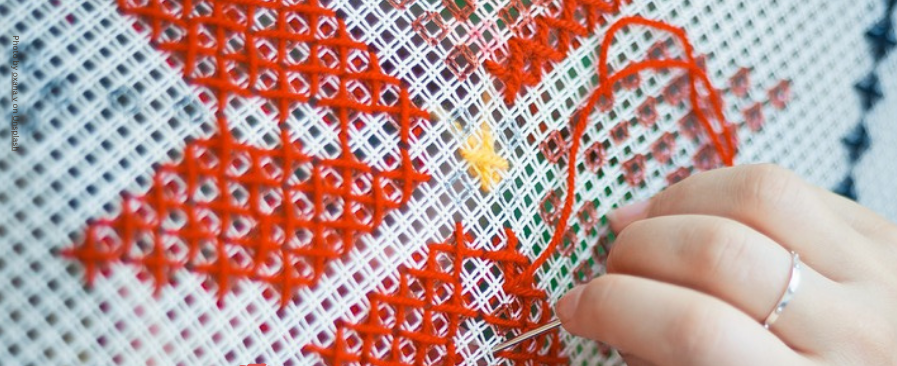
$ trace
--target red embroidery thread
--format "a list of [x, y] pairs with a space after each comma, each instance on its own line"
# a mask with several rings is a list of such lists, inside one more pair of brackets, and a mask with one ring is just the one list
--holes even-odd
[[[502, 324], [489, 319], [491, 315], [465, 305], [460, 273], [465, 258], [483, 256], [491, 252], [471, 251], [467, 246], [467, 240], [460, 225], [456, 228], [455, 243], [431, 244], [424, 269], [399, 270], [399, 284], [396, 290], [373, 292], [368, 295], [370, 306], [367, 316], [360, 323], [337, 323], [336, 342], [332, 347], [308, 346], [304, 350], [317, 353], [329, 364], [372, 364], [421, 365], [438, 361], [428, 356], [432, 350], [445, 364], [457, 364], [462, 361], [451, 341], [459, 331], [460, 318], [480, 317], [495, 327]], [[735, 151], [734, 142], [723, 116], [721, 101], [705, 73], [692, 56], [692, 50], [682, 30], [665, 24], [636, 17], [622, 19], [613, 25], [603, 43], [598, 72], [600, 85], [581, 112], [586, 116], [602, 100], [612, 100], [613, 85], [618, 81], [630, 79], [642, 70], [679, 68], [688, 72], [682, 94], [689, 90], [695, 120], [710, 133], [712, 142], [721, 149], [716, 152], [730, 163]], [[514, 258], [512, 268], [505, 270], [500, 277], [506, 279], [505, 291], [511, 294], [531, 293], [539, 296], [540, 302], [526, 307], [537, 310], [541, 315], [540, 319], [532, 319], [531, 323], [514, 326], [515, 330], [526, 330], [548, 320], [550, 310], [543, 292], [535, 288], [535, 273], [556, 251], [563, 242], [571, 243], [576, 241], [566, 224], [573, 209], [574, 193], [568, 191], [562, 202], [558, 192], [550, 191], [540, 203], [540, 210], [546, 223], [557, 227], [549, 244], [531, 264], [515, 251], [504, 256]], [[684, 44], [686, 60], [663, 60], [653, 59], [637, 63], [609, 76], [606, 63], [609, 46], [615, 32], [627, 25], [644, 25], [672, 33]], [[569, 147], [559, 132], [553, 134], [549, 144], [542, 144], [542, 152], [550, 160], [557, 160], [564, 151], [568, 154], [567, 190], [575, 188], [576, 157], [582, 141], [581, 137], [588, 124], [584, 121], [576, 122], [576, 113], [570, 122], [574, 129]], [[633, 185], [640, 184], [644, 176], [644, 156], [639, 155], [624, 164], [632, 173]], [[421, 326], [403, 326], [403, 311], [423, 311]], [[582, 222], [597, 223], [596, 215], [588, 205], [583, 205], [578, 215]], [[723, 126], [720, 140], [701, 105], [715, 114]], [[438, 264], [439, 255], [450, 253], [452, 274], [444, 272]], [[698, 104], [698, 82], [708, 92], [709, 105]], [[501, 354], [516, 362], [534, 362], [532, 353], [518, 358], [512, 354]], [[516, 249], [516, 239], [512, 231], [508, 230], [508, 250]], [[431, 325], [434, 318], [446, 324], [445, 331]], [[517, 321], [526, 320], [526, 314], [508, 317]], [[380, 306], [385, 303], [395, 311], [385, 313]], [[395, 314], [389, 319], [382, 319], [382, 313]], [[409, 281], [422, 281], [417, 286], [409, 285]], [[591, 267], [579, 269], [585, 276]], [[443, 283], [447, 285], [444, 291], [439, 291]], [[550, 342], [551, 347], [559, 347], [556, 342]], [[442, 292], [445, 298], [433, 295]], [[548, 363], [545, 359], [535, 362]], [[427, 336], [435, 333], [441, 336]]]
[[[367, 296], [370, 306], [366, 316], [359, 322], [338, 322], [334, 344], [328, 347], [309, 345], [303, 351], [317, 354], [329, 365], [391, 365], [400, 366], [440, 364], [458, 365], [464, 362], [455, 338], [463, 331], [465, 321], [479, 320], [491, 326], [500, 336], [507, 332], [517, 332], [531, 329], [550, 320], [552, 316], [546, 293], [535, 286], [534, 278], [525, 272], [530, 263], [528, 258], [517, 251], [518, 242], [513, 232], [506, 230], [507, 241], [503, 248], [496, 250], [475, 249], [470, 247], [471, 238], [465, 234], [461, 225], [457, 223], [453, 241], [427, 245], [426, 254], [417, 254], [426, 258], [421, 268], [401, 268], [396, 279], [388, 278], [383, 286], [386, 290], [370, 292]], [[481, 305], [474, 304], [462, 284], [462, 275], [473, 261], [492, 264], [494, 277], [504, 279], [503, 290], [510, 299], [504, 306], [497, 306], [502, 298], [493, 298], [489, 303], [500, 310], [496, 313], [483, 311]], [[501, 352], [496, 356], [505, 358], [518, 365], [567, 365], [567, 360], [561, 356], [559, 333], [555, 331], [527, 341], [514, 349]]]
[[[664, 70], [675, 69], [684, 70], [687, 74], [680, 77], [682, 90], [689, 91], [687, 97], [693, 108], [691, 115], [710, 137], [709, 147], [716, 151], [713, 156], [723, 163], [731, 166], [736, 152], [736, 139], [723, 113], [722, 100], [706, 74], [704, 63], [694, 57], [692, 47], [683, 29], [660, 22], [637, 17], [624, 17], [611, 26], [602, 40], [598, 65], [598, 87], [592, 93], [586, 104], [571, 117], [570, 121], [573, 131], [568, 152], [567, 182], [568, 192], [564, 195], [563, 204], [556, 219], [551, 221], [557, 223], [554, 234], [544, 251], [523, 275], [531, 277], [554, 253], [567, 231], [567, 223], [573, 211], [575, 193], [568, 191], [576, 186], [576, 158], [582, 143], [582, 136], [589, 124], [584, 121], [577, 122], [577, 115], [587, 116], [604, 100], [613, 99], [614, 85], [645, 70]], [[652, 58], [629, 65], [622, 69], [611, 74], [608, 69], [608, 53], [616, 32], [625, 26], [640, 25], [671, 33], [683, 48], [685, 60]], [[629, 185], [637, 185], [642, 182], [644, 175], [644, 156], [639, 155], [625, 163], [625, 169], [632, 171], [627, 176]], [[703, 100], [699, 99], [699, 85], [708, 94]], [[709, 118], [708, 112], [714, 115], [719, 126], [714, 126]]]
[[[92, 221], [86, 230], [83, 240], [63, 253], [84, 263], [88, 283], [112, 262], [140, 267], [142, 277], [152, 279], [157, 293], [175, 271], [185, 269], [216, 281], [219, 298], [224, 296], [234, 280], [245, 279], [264, 282], [280, 295], [280, 306], [285, 306], [298, 288], [316, 284], [328, 262], [347, 254], [361, 235], [370, 234], [388, 212], [405, 204], [418, 184], [428, 179], [408, 152], [415, 124], [429, 115], [412, 104], [407, 90], [398, 79], [384, 74], [375, 55], [349, 35], [342, 20], [316, 0], [294, 5], [283, 1], [235, 0], [182, 1], [178, 0], [149, 0], [140, 4], [119, 0], [120, 11], [138, 18], [137, 30], [148, 28], [154, 47], [169, 54], [168, 63], [181, 68], [187, 81], [203, 87], [199, 97], [216, 109], [218, 131], [215, 136], [187, 143], [181, 162], [162, 164], [153, 176], [153, 185], [146, 194], [125, 197], [118, 217]], [[278, 114], [280, 145], [269, 150], [238, 141], [230, 132], [223, 108], [234, 98], [258, 97], [266, 101], [264, 112]], [[312, 103], [327, 125], [338, 125], [339, 151], [336, 157], [315, 157], [304, 152], [302, 143], [292, 137], [287, 122], [292, 110], [301, 103]], [[364, 127], [360, 114], [382, 119], [399, 134], [399, 152], [388, 156], [384, 162], [389, 169], [377, 169], [355, 157], [350, 146], [350, 129]]]
[[550, 5], [548, 0], [537, 0], [533, 1], [511, 0], [503, 1], [496, 4], [486, 5], [486, 9], [491, 9], [493, 5], [501, 6], [497, 13], [498, 17], [485, 16], [479, 11], [484, 5], [472, 0], [442, 0], [441, 6], [431, 3], [430, 11], [422, 11], [408, 6], [414, 1], [404, 0], [388, 0], [398, 10], [408, 11], [412, 14], [419, 13], [412, 23], [412, 28], [429, 46], [435, 46], [443, 42], [447, 36], [452, 35], [449, 40], [451, 49], [443, 61], [458, 80], [466, 80], [481, 64], [481, 60], [492, 57], [496, 52], [503, 52], [494, 36], [497, 30], [508, 28], [519, 34], [529, 27], [533, 16], [541, 12]]
[[[460, 317], [486, 317], [490, 314], [478, 314], [476, 309], [464, 307], [459, 271], [463, 264], [463, 254], [454, 255], [453, 276], [440, 271], [435, 259], [442, 253], [453, 251], [462, 253], [467, 250], [462, 228], [457, 226], [455, 244], [430, 245], [426, 267], [422, 270], [400, 270], [398, 290], [374, 292], [367, 295], [371, 305], [366, 318], [357, 323], [337, 323], [336, 344], [331, 347], [307, 346], [305, 350], [317, 353], [329, 364], [377, 364], [388, 362], [403, 365], [432, 363], [438, 360], [429, 357], [431, 351], [441, 361], [447, 364], [457, 364], [462, 361], [451, 341], [459, 331]], [[717, 154], [730, 163], [735, 151], [735, 140], [722, 115], [721, 100], [710, 83], [702, 66], [692, 55], [692, 50], [682, 30], [661, 23], [634, 17], [624, 19], [612, 26], [603, 43], [598, 72], [600, 85], [581, 112], [586, 115], [596, 106], [613, 100], [613, 86], [616, 82], [629, 83], [639, 79], [638, 72], [648, 69], [684, 69], [688, 74], [678, 79], [676, 95], [689, 100], [694, 107], [692, 114], [696, 124], [706, 129], [709, 133]], [[655, 57], [628, 67], [610, 76], [606, 67], [607, 51], [615, 31], [629, 24], [648, 26], [672, 33], [682, 42], [687, 60], [666, 60]], [[507, 286], [527, 282], [527, 288], [535, 289], [535, 273], [562, 243], [575, 241], [570, 231], [566, 230], [566, 223], [572, 210], [574, 193], [568, 192], [562, 202], [557, 192], [551, 190], [541, 202], [540, 209], [546, 222], [557, 227], [550, 243], [532, 264], [523, 267], [524, 257], [513, 271], [502, 273]], [[557, 130], [541, 146], [543, 154], [550, 160], [557, 161], [564, 153], [569, 153], [567, 187], [575, 187], [575, 160], [587, 122], [576, 123], [575, 114], [570, 123], [574, 129], [570, 146]], [[624, 164], [632, 173], [633, 185], [640, 184], [644, 173], [644, 156], [639, 155]], [[429, 324], [422, 327], [403, 327], [398, 311], [424, 311], [421, 324]], [[411, 277], [427, 280], [438, 279], [452, 285], [443, 292], [446, 298], [432, 298], [440, 285], [427, 282], [418, 285], [418, 291], [414, 291], [408, 283]], [[597, 216], [587, 203], [579, 210], [578, 219], [591, 225], [597, 224]], [[447, 331], [443, 332], [426, 322], [438, 319], [448, 319]], [[386, 314], [395, 314], [391, 321], [381, 319], [383, 302], [393, 309], [402, 309]], [[544, 317], [550, 310], [542, 292], [542, 302], [535, 307]], [[708, 93], [709, 102], [700, 104], [698, 89], [699, 85]], [[716, 115], [722, 131], [717, 132], [708, 117], [708, 112]], [[590, 152], [593, 160], [601, 160], [600, 146]], [[508, 231], [510, 249], [516, 246], [513, 232]], [[505, 355], [515, 361], [532, 361], [532, 354], [519, 359]], [[537, 326], [538, 321], [517, 328], [524, 330]], [[421, 337], [418, 333], [444, 335], [439, 337]], [[431, 309], [443, 309], [447, 314], [433, 314]], [[591, 267], [578, 269], [584, 275]], [[655, 149], [666, 151], [667, 147], [659, 146]], [[513, 293], [513, 289], [506, 288], [506, 292]], [[414, 292], [425, 295], [415, 297]]]
[[484, 67], [504, 84], [504, 94], [506, 103], [512, 103], [521, 88], [538, 84], [542, 78], [543, 71], [551, 67], [552, 63], [564, 60], [568, 51], [576, 45], [575, 37], [587, 36], [598, 24], [602, 16], [618, 12], [622, 2], [621, 0], [565, 0], [560, 10], [535, 17], [532, 22], [534, 30], [531, 36], [524, 34], [525, 28], [507, 43], [508, 55], [502, 64], [491, 59], [484, 62]]

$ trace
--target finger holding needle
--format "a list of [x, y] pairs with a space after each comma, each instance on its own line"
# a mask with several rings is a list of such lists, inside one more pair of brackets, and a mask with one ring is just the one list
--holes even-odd
[[493, 354], [512, 348], [521, 343], [527, 340], [539, 336], [561, 326], [561, 322], [558, 318], [552, 321], [534, 329], [523, 333], [518, 336], [511, 339], [496, 346], [492, 350]]

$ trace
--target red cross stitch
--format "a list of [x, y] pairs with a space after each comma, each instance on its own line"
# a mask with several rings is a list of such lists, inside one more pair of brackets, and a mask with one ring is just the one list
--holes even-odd
[[[148, 32], [154, 46], [167, 54], [169, 63], [182, 71], [187, 82], [200, 86], [200, 98], [216, 109], [218, 132], [211, 137], [187, 143], [179, 162], [163, 163], [155, 172], [150, 191], [141, 195], [125, 195], [119, 216], [91, 221], [81, 241], [66, 250], [64, 254], [83, 263], [88, 282], [115, 262], [139, 267], [142, 277], [152, 280], [157, 291], [170, 280], [173, 273], [183, 269], [214, 280], [221, 298], [236, 280], [262, 281], [279, 293], [281, 307], [289, 301], [297, 288], [316, 284], [328, 262], [345, 255], [362, 235], [373, 233], [388, 212], [405, 204], [418, 184], [428, 178], [408, 152], [412, 138], [420, 132], [417, 124], [429, 114], [411, 104], [407, 89], [395, 78], [385, 74], [365, 44], [353, 40], [337, 15], [314, 0], [299, 4], [283, 1], [239, 0], [157, 0], [139, 1], [118, 0], [120, 11], [137, 18], [135, 29]], [[242, 97], [264, 99], [263, 111], [278, 118], [280, 130], [278, 145], [272, 149], [253, 146], [232, 137], [223, 107]], [[308, 102], [323, 116], [322, 126], [338, 130], [339, 146], [335, 156], [319, 157], [306, 153], [303, 142], [296, 139], [287, 122], [294, 108]], [[357, 158], [350, 148], [351, 130], [363, 128], [372, 119], [397, 132], [399, 150], [387, 154], [380, 170]]]
[[598, 24], [607, 20], [605, 16], [617, 13], [623, 0], [564, 0], [561, 6], [534, 18], [532, 22], [532, 30], [524, 28], [507, 43], [507, 55], [502, 59], [484, 61], [485, 68], [504, 84], [505, 101], [511, 104], [522, 87], [537, 85], [541, 81], [543, 73], [551, 68], [552, 64], [565, 59], [568, 52], [578, 45], [577, 37], [586, 36], [593, 31]]
[[[502, 52], [499, 42], [494, 36], [502, 30], [509, 29], [516, 34], [525, 34], [532, 26], [534, 17], [545, 12], [557, 12], [556, 5], [550, 0], [508, 0], [491, 4], [470, 0], [451, 0], [433, 1], [427, 5], [415, 7], [410, 0], [389, 0], [390, 4], [397, 9], [410, 12], [415, 18], [412, 23], [412, 29], [429, 45], [435, 47], [451, 47], [444, 61], [457, 79], [464, 80], [480, 67], [483, 60], [491, 58], [497, 53]], [[449, 41], [443, 42], [447, 36]]]
[[[319, 355], [327, 365], [457, 365], [464, 364], [462, 348], [476, 346], [456, 343], [467, 322], [480, 320], [501, 336], [509, 332], [515, 334], [534, 328], [550, 320], [552, 316], [546, 293], [536, 287], [534, 277], [525, 275], [531, 260], [517, 251], [518, 243], [515, 234], [508, 229], [506, 245], [497, 250], [476, 249], [471, 246], [472, 238], [465, 234], [461, 225], [457, 223], [454, 238], [448, 242], [429, 244], [425, 253], [419, 253], [418, 257], [425, 258], [419, 268], [400, 269], [397, 276], [386, 278], [381, 290], [366, 295], [370, 305], [366, 315], [359, 322], [337, 322], [334, 344], [328, 346], [308, 345], [303, 351]], [[514, 349], [501, 352], [497, 355], [517, 365], [567, 365], [567, 360], [562, 355], [558, 331], [556, 330], [527, 341]], [[489, 302], [488, 309], [473, 302], [469, 289], [462, 286], [462, 273], [484, 264], [491, 268], [489, 278], [495, 281], [504, 281], [502, 294], [495, 295]]]

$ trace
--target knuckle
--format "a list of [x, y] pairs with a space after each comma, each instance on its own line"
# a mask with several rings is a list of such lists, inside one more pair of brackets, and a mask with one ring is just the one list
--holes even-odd
[[707, 304], [687, 307], [680, 315], [673, 320], [666, 336], [672, 346], [684, 355], [688, 355], [692, 364], [705, 364], [699, 361], [707, 356], [710, 350], [716, 348], [724, 332], [722, 317], [720, 312]]
[[726, 220], [713, 220], [695, 228], [694, 238], [690, 238], [690, 242], [697, 247], [697, 253], [690, 258], [695, 262], [692, 267], [696, 269], [703, 278], [714, 278], [726, 273], [727, 277], [738, 274], [737, 269], [741, 259], [749, 249], [748, 237], [745, 232]]
[[744, 167], [741, 171], [742, 176], [739, 180], [740, 186], [736, 188], [735, 198], [739, 204], [759, 211], [778, 208], [797, 199], [802, 191], [802, 181], [793, 173], [783, 168], [773, 164], [758, 164]]

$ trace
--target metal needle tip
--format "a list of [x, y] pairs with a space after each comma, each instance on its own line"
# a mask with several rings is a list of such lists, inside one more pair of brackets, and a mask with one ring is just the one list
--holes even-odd
[[531, 330], [496, 346], [492, 350], [493, 354], [513, 347], [524, 341], [550, 331], [560, 326], [561, 322], [558, 318], [537, 328]]

